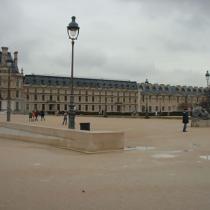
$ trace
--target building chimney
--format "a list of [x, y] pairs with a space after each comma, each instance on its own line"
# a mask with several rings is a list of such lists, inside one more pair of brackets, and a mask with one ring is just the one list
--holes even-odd
[[18, 51], [15, 51], [14, 54], [14, 61], [16, 67], [18, 64]]
[[21, 68], [21, 73], [23, 76], [24, 71], [23, 73], [23, 68]]
[[6, 65], [6, 63], [8, 55], [8, 47], [2, 47], [2, 65]]

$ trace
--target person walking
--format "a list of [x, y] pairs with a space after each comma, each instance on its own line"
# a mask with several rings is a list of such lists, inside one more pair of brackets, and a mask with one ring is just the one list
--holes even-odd
[[29, 122], [32, 122], [32, 112], [29, 112]]
[[37, 109], [35, 112], [35, 121], [39, 121], [38, 120], [39, 111]]
[[32, 111], [32, 121], [36, 120], [35, 119], [35, 111]]
[[67, 125], [67, 116], [68, 116], [67, 112], [64, 112], [63, 121], [62, 125], [63, 123], [63, 125]]
[[187, 131], [186, 128], [187, 130], [187, 125], [189, 122], [189, 115], [187, 109], [184, 109], [182, 121], [184, 125], [183, 128], [183, 132], [187, 132]]
[[40, 112], [41, 120], [42, 122], [44, 120], [45, 122], [45, 112], [43, 110]]

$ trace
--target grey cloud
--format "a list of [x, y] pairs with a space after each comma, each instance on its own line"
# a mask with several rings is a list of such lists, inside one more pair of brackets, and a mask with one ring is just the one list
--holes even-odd
[[[141, 82], [148, 78], [149, 80], [164, 83], [172, 83], [181, 82], [202, 84], [202, 79], [197, 80], [197, 77], [202, 77], [197, 72], [205, 67], [206, 69], [210, 64], [209, 60], [208, 43], [210, 42], [209, 17], [210, 1], [180, 0], [181, 1], [163, 0], [111, 0], [103, 1], [91, 0], [87, 1], [81, 0], [74, 1], [70, 0], [54, 1], [56, 0], [20, 0], [16, 1], [12, 0], [1, 0], [0, 15], [0, 24], [1, 30], [0, 37], [1, 45], [8, 46], [11, 51], [18, 50], [20, 67], [24, 68], [26, 73], [52, 74], [61, 75], [65, 74], [69, 76], [71, 57], [71, 45], [67, 37], [66, 30], [66, 26], [71, 19], [71, 15], [76, 15], [81, 28], [81, 32], [78, 40], [75, 45], [75, 75], [82, 77], [92, 77], [112, 79], [135, 80]], [[178, 74], [172, 69], [179, 69]], [[190, 71], [195, 72], [189, 75]], [[180, 75], [182, 71], [183, 76]]]
[[188, 28], [196, 27], [204, 29], [209, 23], [210, 12], [210, 1], [208, 0], [175, 0], [132, 0], [128, 1], [124, 0], [116, 0], [126, 3], [131, 3], [136, 4], [139, 8], [139, 13], [143, 14], [151, 18], [155, 21], [157, 21], [160, 19], [169, 19], [171, 18], [179, 24], [183, 25]]

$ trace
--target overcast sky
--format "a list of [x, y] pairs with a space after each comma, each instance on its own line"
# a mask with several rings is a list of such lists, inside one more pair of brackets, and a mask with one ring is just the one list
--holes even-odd
[[178, 85], [206, 86], [205, 72], [210, 68], [210, 1], [206, 0], [105, 0], [10, 0], [0, 0], [0, 45], [9, 47], [10, 51], [19, 51], [19, 68], [23, 67], [25, 74], [69, 75], [70, 75], [71, 53], [71, 44], [67, 36], [66, 27], [71, 20], [71, 16], [75, 15], [80, 28], [80, 33], [78, 39], [75, 44], [75, 76], [80, 77], [109, 79], [130, 80], [140, 82], [144, 82], [147, 77], [150, 83], [158, 83]]

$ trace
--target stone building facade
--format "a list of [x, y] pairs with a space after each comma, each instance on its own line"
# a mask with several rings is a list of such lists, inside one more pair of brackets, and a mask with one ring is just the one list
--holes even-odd
[[[2, 47], [2, 51], [0, 51], [0, 110], [5, 110], [7, 109], [8, 89], [8, 78], [10, 78], [10, 92], [11, 106], [11, 110], [14, 112], [22, 112], [24, 111], [23, 106], [24, 103], [23, 98], [23, 90], [24, 86], [23, 81], [23, 72], [21, 73], [19, 72], [18, 65], [18, 51], [14, 52], [14, 56], [12, 57], [11, 53], [9, 52], [7, 47]], [[8, 59], [12, 59], [12, 65], [9, 67], [7, 64]]]
[[[74, 78], [74, 100], [76, 107], [77, 112], [82, 113], [129, 113], [133, 112], [137, 110], [137, 83], [129, 81], [122, 81], [108, 80], [96, 79]], [[70, 93], [71, 79], [64, 77], [47, 76], [39, 75], [24, 75], [24, 85], [23, 94], [25, 105], [24, 109], [26, 112], [34, 110], [43, 110], [50, 113], [60, 112], [67, 111], [70, 99]]]
[[[110, 80], [83, 78], [74, 78], [74, 100], [76, 107], [77, 113], [92, 113], [96, 114], [101, 113], [116, 114], [147, 113], [165, 113], [169, 114], [175, 112], [182, 111], [184, 107], [190, 109], [194, 106], [206, 100], [206, 89], [201, 87], [179, 86], [175, 86], [160, 84], [152, 84], [147, 81], [143, 83], [138, 83], [135, 81], [130, 81]], [[6, 110], [7, 106], [8, 88], [8, 81], [9, 75], [11, 82], [11, 108], [13, 112], [27, 113], [33, 110], [43, 110], [49, 113], [54, 113], [68, 111], [69, 107], [71, 79], [66, 77], [38, 75], [23, 75], [23, 71], [20, 72], [18, 68], [18, 53], [14, 51], [14, 56], [12, 56], [7, 47], [2, 47], [2, 51], [0, 51], [0, 110]], [[7, 60], [8, 58], [13, 60], [11, 68], [7, 67]]]
[[182, 112], [184, 108], [186, 108], [191, 111], [193, 107], [205, 101], [206, 101], [206, 89], [201, 87], [183, 86], [178, 86], [180, 85], [175, 86], [160, 84], [152, 84], [147, 81], [143, 83], [138, 84], [138, 112], [143, 112], [143, 113], [147, 111], [150, 113], [164, 113], [168, 114], [178, 112]]

